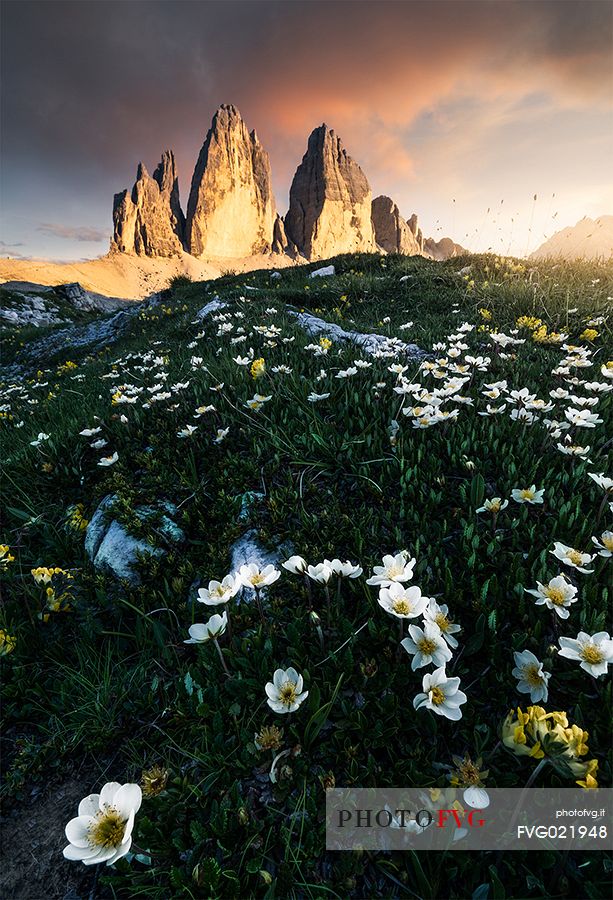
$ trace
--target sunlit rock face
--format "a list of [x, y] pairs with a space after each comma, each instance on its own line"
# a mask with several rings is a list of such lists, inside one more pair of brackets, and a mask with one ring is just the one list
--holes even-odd
[[126, 190], [115, 195], [113, 210], [114, 233], [111, 242], [111, 250], [150, 257], [170, 257], [180, 255], [183, 249], [184, 217], [180, 207], [178, 181], [173, 151], [166, 151], [151, 177], [142, 163], [138, 165], [137, 177], [131, 193]]
[[456, 243], [451, 238], [443, 237], [439, 241], [429, 238], [424, 241], [424, 253], [437, 261], [443, 261], [447, 259], [462, 255], [467, 252], [462, 246]]
[[287, 238], [295, 244], [302, 255], [309, 259], [324, 258], [343, 253], [376, 251], [371, 218], [371, 192], [367, 179], [359, 166], [346, 152], [339, 137], [324, 124], [313, 131], [309, 137], [307, 150], [295, 174], [290, 191], [290, 207], [285, 219]]
[[402, 217], [397, 206], [392, 199], [386, 196], [379, 196], [373, 200], [371, 214], [375, 238], [377, 245], [388, 253], [397, 253], [409, 255], [421, 254], [422, 248], [417, 238], [417, 216], [410, 217], [414, 222], [414, 228]]
[[210, 258], [219, 257], [239, 258], [271, 251], [276, 211], [272, 189], [269, 157], [259, 141], [255, 131], [249, 132], [238, 110], [233, 105], [222, 105], [216, 112], [194, 170], [187, 211], [186, 232], [186, 249], [194, 256]]

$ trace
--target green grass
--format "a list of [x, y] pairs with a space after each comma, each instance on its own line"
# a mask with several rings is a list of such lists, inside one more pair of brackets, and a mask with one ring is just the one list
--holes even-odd
[[[594, 366], [573, 371], [581, 380], [604, 381], [599, 367], [613, 358], [610, 322], [601, 323], [593, 344], [579, 338], [591, 318], [611, 314], [613, 265], [505, 263], [491, 256], [461, 258], [442, 264], [400, 257], [348, 256], [335, 259], [336, 277], [308, 280], [309, 267], [285, 270], [277, 281], [267, 272], [225, 276], [213, 283], [176, 282], [160, 306], [141, 311], [118, 342], [92, 357], [85, 350], [43, 361], [3, 398], [3, 539], [16, 559], [4, 571], [1, 627], [17, 641], [3, 661], [5, 798], [10, 805], [24, 803], [33, 785], [54, 787], [78, 760], [98, 779], [83, 781], [83, 797], [107, 781], [139, 781], [142, 770], [159, 763], [170, 772], [167, 790], [144, 802], [135, 827], [136, 858], [100, 872], [98, 891], [108, 897], [423, 897], [608, 897], [605, 854], [518, 853], [506, 854], [325, 854], [322, 818], [325, 786], [444, 786], [452, 755], [482, 757], [489, 787], [524, 786], [536, 763], [509, 753], [500, 742], [500, 725], [511, 707], [531, 705], [511, 675], [514, 650], [531, 649], [552, 673], [547, 710], [562, 710], [589, 733], [589, 758], [597, 758], [599, 784], [611, 785], [610, 676], [596, 680], [554, 651], [559, 636], [610, 629], [611, 561], [596, 556], [593, 575], [568, 574], [579, 587], [579, 599], [563, 622], [524, 592], [562, 571], [549, 552], [555, 539], [587, 551], [612, 519], [589, 472], [611, 473], [611, 393], [598, 395], [598, 428], [571, 430], [578, 443], [591, 444], [588, 461], [562, 455], [541, 420], [530, 427], [503, 415], [483, 418], [482, 384], [507, 379], [511, 390], [526, 387], [543, 399], [564, 381], [551, 373], [565, 354], [560, 345], [537, 344], [524, 329], [525, 343], [499, 354], [481, 325], [509, 334], [519, 316], [536, 316], [593, 353]], [[310, 311], [347, 329], [399, 336], [440, 357], [431, 347], [468, 322], [465, 354], [492, 359], [461, 390], [475, 405], [459, 405], [459, 419], [421, 431], [411, 427], [386, 358], [342, 381], [333, 375], [365, 355], [350, 345], [333, 346], [327, 355], [314, 357], [288, 308]], [[192, 602], [196, 586], [231, 572], [230, 547], [250, 527], [269, 550], [287, 542], [312, 564], [335, 556], [362, 564], [364, 577], [345, 581], [328, 624], [323, 589], [312, 584], [313, 604], [321, 619], [321, 637], [309, 615], [309, 599], [302, 580], [285, 572], [270, 589], [265, 625], [253, 605], [232, 601], [233, 639], [219, 639], [231, 677], [226, 677], [213, 645], [186, 646], [187, 628], [216, 611]], [[451, 665], [469, 699], [457, 724], [412, 706], [423, 675], [398, 648], [398, 624], [377, 604], [377, 590], [364, 582], [383, 555], [404, 549], [418, 559], [412, 583], [444, 604], [462, 628]], [[109, 492], [118, 495], [114, 516], [137, 536], [153, 537], [156, 523], [140, 523], [135, 509], [162, 500], [176, 504], [186, 542], [141, 565], [142, 585], [136, 588], [95, 571], [84, 552], [84, 534], [67, 523], [70, 508], [81, 503], [87, 520]], [[264, 688], [276, 668], [292, 665], [303, 675], [310, 698], [289, 720], [267, 708]], [[45, 600], [29, 571], [39, 565], [70, 570], [68, 610], [40, 617]], [[284, 729], [281, 749], [297, 749], [277, 785], [267, 779], [273, 755], [254, 747], [254, 735], [272, 723]], [[475, 511], [487, 496], [510, 497], [512, 488], [534, 485], [545, 490], [545, 504], [531, 508], [511, 502], [495, 523]], [[197, 311], [217, 294], [227, 305], [235, 330], [218, 337], [216, 321], [194, 322]], [[190, 382], [167, 400], [142, 408], [159, 371], [169, 373], [164, 387]], [[267, 374], [256, 381], [232, 359], [251, 348], [266, 361]], [[111, 404], [112, 387], [130, 383], [145, 388], [135, 404]], [[78, 432], [97, 424], [108, 446], [96, 452]], [[405, 377], [431, 387], [442, 385], [411, 361]], [[272, 347], [252, 326], [272, 323], [281, 330]], [[249, 490], [265, 494], [240, 520], [242, 497]], [[573, 784], [549, 766], [537, 784]], [[256, 392], [273, 397], [256, 413], [243, 405]], [[107, 469], [96, 465], [101, 456], [117, 451], [119, 462]], [[175, 434], [189, 423], [199, 425], [193, 437], [181, 441]], [[564, 400], [539, 418], [564, 418]], [[210, 403], [217, 411], [194, 420], [194, 409]], [[306, 401], [310, 391], [331, 393], [321, 404]], [[244, 343], [229, 344], [241, 325], [249, 336]], [[388, 430], [393, 419], [400, 425], [394, 448]], [[212, 442], [218, 428], [230, 428], [223, 443]], [[38, 448], [29, 445], [42, 431], [50, 436]], [[293, 373], [274, 375], [271, 367], [284, 364]], [[61, 370], [68, 357], [79, 368]]]

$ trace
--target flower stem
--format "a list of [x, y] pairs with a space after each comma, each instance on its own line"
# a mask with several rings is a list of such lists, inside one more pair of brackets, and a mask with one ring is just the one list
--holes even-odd
[[256, 600], [261, 619], [262, 623], [266, 623], [266, 619], [261, 601], [259, 588], [256, 587], [254, 588], [255, 592]]
[[230, 672], [227, 666], [226, 662], [219, 644], [217, 639], [213, 639], [216, 648], [224, 670], [227, 676], [230, 677]]
[[525, 786], [526, 790], [528, 788], [533, 784], [540, 773], [545, 767], [549, 761], [546, 757], [541, 759], [539, 763], [533, 771], [530, 776]]

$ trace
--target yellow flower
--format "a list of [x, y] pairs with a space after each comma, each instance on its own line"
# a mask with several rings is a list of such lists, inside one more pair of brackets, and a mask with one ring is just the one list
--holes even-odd
[[332, 341], [329, 338], [323, 337], [319, 339], [319, 344], [323, 349], [328, 350], [329, 350], [332, 345]]
[[8, 634], [4, 629], [0, 629], [0, 656], [5, 656], [12, 652], [16, 646], [16, 637]]
[[588, 790], [598, 788], [598, 782], [593, 776], [586, 772], [586, 776], [584, 780], [577, 780], [576, 784]]
[[7, 568], [10, 563], [14, 561], [15, 557], [9, 552], [9, 545], [0, 544], [0, 570]]
[[531, 316], [520, 316], [516, 321], [517, 327], [522, 328], [526, 328], [532, 330], [536, 330], [543, 324], [541, 319]]
[[262, 358], [258, 358], [253, 361], [250, 368], [250, 372], [251, 376], [255, 379], [262, 377], [265, 373], [266, 369], [265, 364], [265, 360]]
[[481, 316], [484, 320], [489, 321], [492, 319], [492, 312], [489, 310], [485, 308], [481, 308], [480, 307], [479, 312]]
[[525, 713], [519, 707], [515, 713], [512, 709], [505, 719], [502, 726], [502, 737], [504, 745], [517, 755], [527, 755], [536, 759], [548, 758], [556, 769], [567, 776], [580, 777], [594, 776], [599, 762], [594, 759], [587, 762], [582, 761], [578, 758], [590, 752], [587, 745], [588, 733], [576, 725], [569, 726], [567, 714], [563, 711], [553, 711], [548, 714], [544, 708], [537, 706], [530, 706]]
[[142, 771], [141, 781], [141, 785], [143, 796], [147, 798], [155, 797], [163, 791], [166, 787], [169, 775], [169, 770], [165, 769], [159, 765], [155, 765], [149, 769]]
[[84, 514], [84, 507], [82, 503], [79, 503], [69, 508], [66, 525], [71, 528], [77, 531], [82, 531], [86, 529], [89, 523]]
[[586, 328], [579, 337], [580, 340], [592, 341], [599, 336], [599, 332], [592, 328]]

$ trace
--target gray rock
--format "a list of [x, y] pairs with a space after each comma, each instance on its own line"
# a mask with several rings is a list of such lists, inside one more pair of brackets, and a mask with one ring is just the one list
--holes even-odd
[[206, 318], [214, 312], [226, 308], [227, 304], [220, 300], [219, 296], [216, 296], [199, 310], [196, 317], [198, 321], [200, 321]]
[[311, 272], [309, 276], [311, 278], [331, 276], [335, 276], [335, 269], [334, 265], [329, 265], [317, 269]]
[[302, 313], [292, 310], [288, 310], [289, 314], [293, 316], [298, 320], [298, 324], [309, 334], [314, 336], [322, 334], [337, 342], [350, 342], [360, 347], [366, 353], [370, 355], [383, 355], [391, 357], [401, 356], [412, 359], [421, 359], [427, 356], [426, 352], [414, 344], [408, 344], [398, 339], [376, 334], [367, 334], [351, 331], [346, 331], [336, 324], [329, 323], [309, 313]]
[[[108, 521], [108, 513], [116, 499], [116, 495], [107, 495], [100, 503], [86, 529], [85, 550], [97, 570], [113, 575], [117, 578], [126, 580], [135, 586], [141, 583], [140, 575], [135, 568], [140, 556], [161, 557], [167, 552], [159, 547], [155, 547], [146, 541], [134, 537], [127, 532], [123, 525], [115, 520]], [[163, 514], [158, 531], [169, 541], [179, 543], [185, 539], [184, 533], [169, 516]], [[146, 520], [155, 514], [156, 510], [151, 507], [139, 507], [134, 511], [142, 520]], [[176, 513], [176, 508], [171, 504], [163, 503], [160, 507], [171, 513]]]

